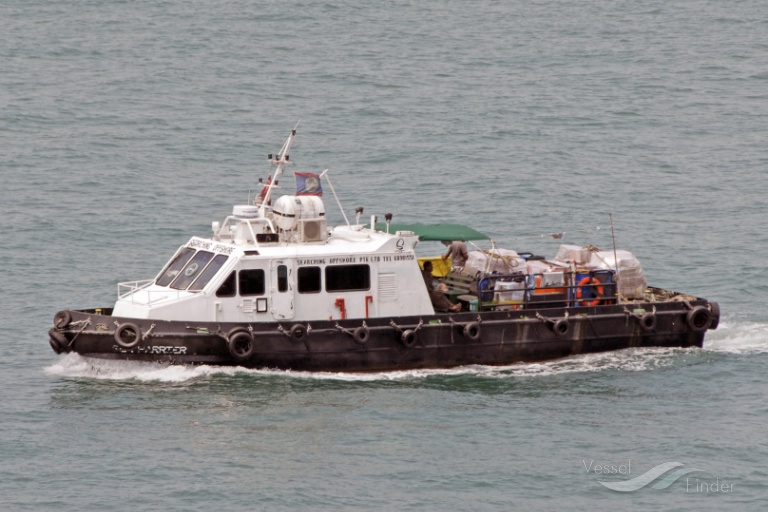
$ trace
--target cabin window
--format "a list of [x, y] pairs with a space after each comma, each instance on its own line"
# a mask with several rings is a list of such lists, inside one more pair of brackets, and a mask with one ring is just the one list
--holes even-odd
[[206, 267], [193, 284], [189, 288], [190, 291], [199, 291], [203, 289], [213, 277], [217, 274], [220, 269], [228, 259], [228, 255], [219, 254], [214, 257], [210, 264]]
[[349, 265], [327, 266], [325, 269], [326, 291], [331, 292], [370, 290], [370, 270], [369, 265], [362, 264], [360, 265]]
[[236, 290], [236, 272], [232, 271], [226, 279], [220, 286], [217, 290], [216, 295], [218, 297], [231, 297], [235, 296]]
[[317, 293], [321, 291], [321, 267], [300, 267], [298, 270], [298, 282], [297, 287], [299, 293]]
[[174, 289], [185, 290], [202, 272], [210, 260], [214, 257], [214, 253], [201, 250], [194, 255], [172, 283], [170, 287]]
[[185, 246], [171, 261], [163, 271], [158, 279], [157, 278], [156, 284], [160, 286], [166, 286], [178, 276], [181, 270], [187, 263], [194, 253], [194, 249]]
[[265, 290], [265, 272], [261, 269], [249, 269], [239, 271], [239, 294], [242, 296], [257, 295], [263, 295]]
[[286, 292], [288, 289], [288, 273], [286, 265], [279, 265], [277, 268], [277, 272], [278, 292]]

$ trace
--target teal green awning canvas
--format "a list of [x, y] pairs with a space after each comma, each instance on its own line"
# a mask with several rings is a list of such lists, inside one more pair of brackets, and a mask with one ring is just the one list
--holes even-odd
[[[488, 236], [470, 227], [457, 224], [411, 224], [391, 223], [388, 231], [393, 234], [398, 231], [411, 231], [417, 234], [421, 241], [440, 241], [445, 240], [452, 241], [459, 240], [463, 241], [474, 240], [482, 240], [489, 239]], [[377, 223], [377, 229], [382, 230], [387, 229], [382, 225]]]

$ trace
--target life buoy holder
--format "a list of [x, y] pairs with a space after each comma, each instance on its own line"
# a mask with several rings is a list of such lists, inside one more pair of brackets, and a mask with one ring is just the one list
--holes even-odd
[[557, 320], [552, 324], [552, 329], [554, 333], [558, 336], [566, 336], [570, 331], [570, 324], [568, 318], [561, 318]]
[[65, 310], [57, 313], [54, 318], [54, 327], [57, 329], [63, 329], [67, 327], [71, 321], [72, 317], [70, 311]]
[[686, 322], [690, 329], [695, 332], [703, 332], [709, 327], [712, 319], [712, 314], [710, 310], [703, 306], [697, 306], [689, 311], [686, 317]]
[[116, 328], [114, 335], [114, 339], [118, 345], [126, 349], [132, 349], [140, 343], [142, 339], [142, 333], [140, 327], [132, 323], [123, 323]]
[[353, 338], [356, 343], [363, 345], [369, 340], [370, 336], [370, 329], [366, 326], [360, 326], [353, 331]]
[[308, 331], [305, 325], [300, 324], [296, 324], [291, 327], [289, 332], [292, 339], [296, 341], [303, 341], [307, 335]]
[[477, 341], [480, 337], [481, 331], [479, 323], [475, 322], [470, 322], [464, 326], [463, 333], [465, 337], [473, 341]]
[[605, 293], [601, 282], [597, 279], [590, 276], [586, 276], [579, 281], [576, 288], [576, 298], [578, 299], [578, 303], [583, 306], [596, 306], [600, 304]]
[[657, 316], [653, 313], [647, 312], [638, 317], [638, 319], [641, 329], [645, 332], [652, 332], [656, 330], [657, 324]]
[[401, 341], [406, 348], [411, 348], [416, 345], [417, 339], [417, 335], [415, 331], [410, 329], [406, 329], [408, 330], [403, 331], [401, 335]]
[[254, 347], [253, 336], [250, 331], [243, 327], [236, 327], [228, 332], [227, 339], [229, 351], [232, 357], [238, 361], [242, 361], [249, 358], [253, 353]]

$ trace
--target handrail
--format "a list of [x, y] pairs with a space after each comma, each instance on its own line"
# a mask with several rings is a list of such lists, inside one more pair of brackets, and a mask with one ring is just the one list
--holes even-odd
[[[145, 279], [143, 280], [131, 281], [118, 283], [118, 299], [122, 299], [135, 292], [142, 289], [146, 288], [150, 286], [154, 283], [154, 279]], [[127, 289], [127, 292], [122, 290]]]
[[[522, 294], [523, 300], [519, 302], [525, 306], [536, 305], [540, 307], [553, 306], [582, 307], [592, 305], [591, 301], [599, 300], [599, 304], [619, 304], [619, 298], [615, 292], [616, 282], [592, 282], [581, 284], [575, 283], [577, 274], [588, 274], [592, 276], [592, 272], [581, 272], [565, 271], [563, 283], [544, 283], [545, 273], [541, 272], [529, 274], [518, 273], [508, 274], [488, 274], [476, 277], [477, 293], [481, 303], [491, 304], [496, 301], [482, 301], [483, 294], [500, 292]], [[522, 279], [526, 286], [504, 290], [496, 289], [495, 284], [499, 282], [509, 282], [511, 278]], [[485, 279], [489, 279], [492, 283], [490, 288], [480, 288], [480, 284]], [[602, 290], [602, 293], [586, 294], [583, 290]], [[538, 278], [539, 286], [531, 286], [531, 283], [536, 283]], [[583, 297], [577, 296], [580, 289]], [[499, 301], [499, 305], [504, 305], [504, 301]]]
[[[178, 299], [184, 294], [199, 294], [203, 291], [197, 291], [180, 290], [164, 287], [153, 290], [147, 290], [154, 283], [154, 279], [147, 280], [142, 280], [118, 283], [118, 300], [123, 300], [129, 297], [132, 304], [142, 304], [148, 306], [154, 303], [169, 299]], [[135, 293], [146, 289], [146, 301], [137, 299]]]

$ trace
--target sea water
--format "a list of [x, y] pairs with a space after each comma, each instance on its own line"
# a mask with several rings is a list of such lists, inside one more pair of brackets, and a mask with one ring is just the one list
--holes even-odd
[[[0, 6], [0, 161], [2, 165], [0, 300], [0, 510], [573, 510], [578, 509], [763, 510], [767, 501], [766, 368], [768, 361], [766, 194], [768, 87], [768, 11], [763, 3], [692, 0], [638, 2], [566, 1], [282, 2], [5, 1]], [[113, 305], [117, 282], [153, 277], [178, 246], [247, 201], [270, 171], [266, 154], [275, 153], [299, 119], [299, 135], [291, 155], [295, 170], [318, 173], [326, 168], [348, 218], [362, 205], [366, 216], [393, 213], [396, 222], [463, 222], [490, 235], [501, 247], [553, 256], [561, 243], [630, 250], [641, 262], [650, 283], [719, 301], [723, 314], [718, 330], [709, 332], [703, 349], [633, 349], [538, 364], [353, 375], [95, 361], [51, 352], [46, 336], [56, 310]], [[331, 194], [325, 196], [330, 223], [344, 221]], [[292, 180], [285, 176], [280, 193], [291, 194]], [[424, 255], [443, 249], [423, 245]]]

